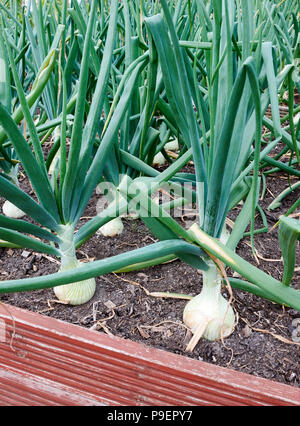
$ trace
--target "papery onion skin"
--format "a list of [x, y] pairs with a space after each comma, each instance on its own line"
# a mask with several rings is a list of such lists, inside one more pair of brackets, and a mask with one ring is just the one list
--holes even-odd
[[80, 305], [85, 303], [89, 301], [93, 296], [95, 292], [96, 287], [96, 283], [94, 278], [83, 281], [72, 283], [60, 286], [55, 287], [54, 290], [56, 296], [61, 302], [72, 305]]
[[226, 299], [222, 296], [219, 297], [219, 301], [217, 306], [215, 306], [214, 313], [209, 309], [207, 305], [210, 304], [206, 296], [200, 293], [188, 302], [184, 309], [183, 318], [185, 325], [190, 328], [193, 333], [201, 322], [207, 323], [205, 330], [202, 337], [210, 341], [220, 340], [221, 339], [229, 336], [234, 331], [235, 321], [235, 315], [233, 310]]

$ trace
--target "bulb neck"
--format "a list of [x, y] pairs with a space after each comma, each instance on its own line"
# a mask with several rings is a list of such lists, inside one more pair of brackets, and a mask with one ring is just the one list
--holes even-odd
[[202, 271], [203, 281], [203, 285], [202, 292], [211, 292], [212, 290], [216, 292], [216, 293], [220, 291], [221, 287], [221, 277], [217, 269], [216, 264], [211, 260], [206, 261], [208, 268], [206, 271]]
[[59, 234], [61, 241], [60, 247], [61, 257], [61, 270], [67, 270], [72, 269], [77, 267], [79, 263], [76, 257], [76, 251], [74, 237], [74, 227], [70, 225], [63, 225]]

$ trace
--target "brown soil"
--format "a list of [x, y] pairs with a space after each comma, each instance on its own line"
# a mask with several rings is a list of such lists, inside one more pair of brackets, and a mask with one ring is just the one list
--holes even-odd
[[[232, 335], [223, 341], [211, 342], [202, 339], [192, 354], [186, 354], [185, 347], [189, 336], [182, 322], [182, 314], [186, 301], [172, 298], [158, 298], [147, 295], [147, 291], [162, 291], [192, 295], [199, 294], [201, 287], [201, 274], [196, 270], [177, 260], [172, 262], [140, 271], [115, 275], [111, 274], [97, 278], [97, 290], [92, 300], [84, 305], [74, 307], [55, 303], [53, 289], [1, 295], [0, 301], [89, 328], [96, 327], [102, 332], [110, 333], [151, 346], [211, 363], [294, 386], [300, 387], [300, 344], [292, 341], [295, 321], [298, 317], [300, 323], [300, 312], [290, 308], [280, 306], [251, 294], [233, 289], [234, 300], [233, 305], [238, 314], [239, 320]], [[121, 236], [108, 239], [96, 233], [79, 251], [79, 257], [84, 261], [104, 258], [153, 243], [155, 239], [140, 220], [126, 219], [124, 223], [124, 231]], [[55, 259], [26, 250], [6, 249], [0, 247], [0, 279], [3, 280], [42, 275], [57, 271], [58, 265]], [[258, 234], [255, 238], [255, 245], [258, 252], [259, 266], [253, 257], [249, 244], [249, 238], [245, 238], [238, 246], [237, 253], [277, 279], [281, 279], [283, 270], [280, 251], [277, 238], [277, 228], [268, 233]], [[300, 191], [296, 191], [284, 200], [280, 208], [271, 212], [267, 212], [267, 207], [277, 194], [289, 185], [285, 176], [278, 176], [269, 177], [265, 197], [260, 203], [266, 213], [270, 230], [277, 219], [300, 195]], [[296, 269], [292, 285], [300, 290], [300, 259], [298, 246]], [[94, 216], [96, 201], [93, 197], [85, 213], [86, 216]], [[258, 216], [257, 227], [263, 226]], [[227, 270], [230, 275], [234, 271]]]

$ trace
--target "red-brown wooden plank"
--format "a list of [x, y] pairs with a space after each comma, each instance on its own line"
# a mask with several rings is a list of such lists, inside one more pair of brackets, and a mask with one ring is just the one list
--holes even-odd
[[[116, 405], [283, 405], [300, 405], [300, 389], [188, 358], [145, 346], [145, 345], [93, 331], [48, 317], [6, 305], [6, 309], [0, 306], [0, 327], [5, 320], [6, 338], [4, 343], [0, 332], [0, 384], [3, 384], [3, 390], [0, 389], [0, 404], [6, 400], [13, 404], [13, 394], [9, 393], [8, 371], [16, 379], [18, 388], [16, 395], [15, 406], [22, 400], [22, 392], [37, 384], [47, 383], [47, 390], [43, 393], [32, 392], [33, 404], [47, 401], [62, 405], [72, 405], [76, 397], [79, 405], [93, 403]], [[11, 315], [14, 319], [15, 333], [11, 348], [9, 342], [13, 328]], [[54, 399], [63, 388], [65, 394], [60, 393], [59, 399]], [[24, 381], [22, 385], [22, 371], [24, 371]], [[30, 393], [26, 393], [26, 402]], [[73, 394], [73, 400], [67, 393]]]

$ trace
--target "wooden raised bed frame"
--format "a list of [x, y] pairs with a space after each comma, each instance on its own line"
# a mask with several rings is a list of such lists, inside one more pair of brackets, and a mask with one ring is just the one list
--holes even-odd
[[103, 333], [90, 330], [52, 318], [7, 305], [0, 304], [0, 406], [53, 406], [88, 406], [92, 405], [127, 406], [200, 406], [207, 405], [220, 406], [300, 405], [300, 389], [174, 354], [117, 337], [111, 337]]

